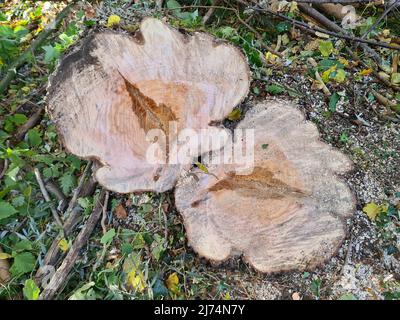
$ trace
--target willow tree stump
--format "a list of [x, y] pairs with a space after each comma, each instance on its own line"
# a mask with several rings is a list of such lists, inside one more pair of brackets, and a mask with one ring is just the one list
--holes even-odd
[[[128, 34], [106, 31], [94, 34], [85, 39], [80, 49], [63, 58], [50, 82], [48, 97], [48, 111], [57, 127], [65, 147], [72, 153], [82, 158], [96, 159], [104, 165], [95, 174], [99, 183], [110, 190], [123, 193], [148, 190], [162, 192], [173, 188], [183, 166], [169, 160], [169, 150], [177, 147], [171, 144], [175, 139], [175, 132], [187, 128], [197, 130], [210, 128], [209, 123], [224, 119], [231, 111], [248, 93], [250, 77], [249, 67], [244, 56], [237, 48], [203, 33], [185, 35], [157, 19], [145, 18], [140, 25], [140, 31], [133, 36]], [[150, 164], [147, 158], [147, 153], [153, 141], [148, 137], [151, 129], [161, 129], [167, 137], [156, 142], [161, 146]], [[175, 126], [174, 130], [169, 130], [172, 122]], [[193, 157], [200, 155], [194, 152]]]
[[[295, 269], [305, 269], [317, 266], [335, 253], [345, 236], [345, 221], [354, 211], [355, 199], [348, 186], [336, 175], [351, 170], [352, 164], [344, 155], [320, 141], [318, 132], [314, 124], [305, 121], [303, 116], [297, 109], [286, 102], [271, 102], [259, 103], [247, 113], [244, 120], [238, 125], [238, 129], [254, 129], [255, 140], [254, 159], [254, 170], [250, 173], [240, 171], [249, 169], [234, 164], [208, 165], [208, 171], [213, 174], [206, 174], [198, 169], [192, 169], [191, 174], [183, 174], [178, 182], [175, 193], [175, 203], [178, 210], [183, 216], [189, 243], [199, 255], [216, 262], [225, 260], [232, 256], [240, 255], [256, 269], [263, 272], [277, 272]], [[202, 160], [206, 163], [210, 162], [206, 155]]]

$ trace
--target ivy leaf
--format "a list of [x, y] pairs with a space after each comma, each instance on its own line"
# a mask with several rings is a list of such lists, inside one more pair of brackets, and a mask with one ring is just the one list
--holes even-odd
[[18, 212], [10, 203], [4, 201], [0, 201], [0, 220], [3, 219], [7, 218], [11, 216], [12, 216]]
[[400, 84], [400, 73], [393, 73], [391, 76], [391, 82], [396, 85], [399, 84]]
[[336, 82], [341, 83], [345, 81], [346, 77], [346, 72], [342, 69], [338, 69], [334, 78]]
[[29, 300], [38, 300], [39, 295], [40, 291], [39, 287], [36, 284], [32, 279], [27, 279], [25, 282], [23, 290], [24, 296]]
[[75, 176], [69, 172], [66, 172], [60, 179], [60, 183], [63, 193], [67, 195], [75, 184]]
[[335, 94], [334, 92], [330, 98], [329, 105], [329, 109], [331, 112], [335, 112], [336, 110], [336, 106], [338, 102], [340, 99], [340, 97], [338, 93], [336, 91]]
[[55, 49], [57, 48], [50, 45], [46, 45], [48, 46], [43, 46], [42, 48], [45, 52], [44, 62], [47, 64], [49, 64], [56, 60], [57, 60], [60, 55], [60, 54], [59, 50]]
[[32, 253], [28, 252], [24, 252], [18, 254], [14, 256], [14, 261], [12, 266], [10, 269], [11, 273], [15, 276], [18, 276], [23, 274], [28, 273], [34, 270], [36, 262], [36, 259]]
[[319, 45], [319, 49], [322, 55], [322, 56], [326, 57], [330, 56], [330, 55], [333, 51], [333, 45], [331, 41], [320, 41]]
[[113, 239], [116, 234], [116, 233], [114, 228], [112, 228], [103, 235], [100, 241], [103, 245], [106, 245], [111, 243]]

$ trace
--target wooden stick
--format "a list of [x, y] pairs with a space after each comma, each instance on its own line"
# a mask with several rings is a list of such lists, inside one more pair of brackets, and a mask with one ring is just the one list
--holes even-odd
[[[207, 24], [207, 23], [213, 14], [215, 10], [215, 7], [211, 7], [204, 16], [202, 21], [204, 25]], [[219, 4], [220, 0], [217, 0], [213, 1], [212, 5], [215, 6]]]
[[39, 297], [39, 300], [52, 300], [65, 282], [77, 259], [81, 250], [88, 240], [100, 218], [102, 211], [102, 202], [104, 198], [105, 194], [104, 188], [100, 193], [95, 208], [76, 238], [74, 243], [67, 254], [63, 262], [52, 277], [48, 285], [43, 290]]
[[[61, 252], [58, 245], [62, 237], [56, 237], [53, 241], [46, 254], [43, 260], [43, 266], [47, 266], [50, 265], [54, 266], [57, 264], [58, 260], [61, 255]], [[73, 232], [74, 228], [83, 217], [78, 213], [79, 209], [79, 206], [75, 206], [68, 217], [66, 219], [64, 225], [64, 233], [65, 231], [64, 237], [68, 237]], [[81, 190], [79, 197], [83, 197], [91, 195], [95, 191], [96, 181], [93, 179], [88, 179]], [[42, 276], [39, 269], [35, 277], [40, 280], [37, 282], [39, 283]]]
[[46, 202], [49, 203], [50, 209], [55, 220], [58, 225], [62, 228], [63, 232], [64, 232], [63, 222], [61, 220], [56, 210], [46, 189], [43, 181], [41, 177], [40, 171], [36, 168], [35, 167], [34, 172], [35, 176], [38, 183], [43, 196]]
[[41, 120], [44, 109], [44, 106], [40, 106], [38, 110], [29, 118], [27, 122], [20, 127], [18, 129], [13, 138], [17, 141], [21, 141], [24, 137], [27, 132], [32, 128]]
[[67, 198], [59, 187], [54, 181], [50, 180], [48, 181], [46, 181], [45, 186], [47, 190], [57, 198], [59, 202], [59, 206], [58, 208], [60, 212], [63, 212], [68, 203]]
[[88, 161], [88, 162], [81, 177], [80, 178], [77, 188], [76, 188], [66, 211], [66, 216], [68, 216], [72, 210], [74, 208], [77, 201], [79, 195], [83, 187], [85, 181], [89, 174], [90, 174], [92, 166], [92, 161]]
[[5, 76], [0, 82], [0, 94], [2, 94], [16, 75], [18, 68], [22, 66], [35, 51], [40, 47], [50, 34], [54, 32], [68, 14], [75, 3], [75, 0], [74, 0], [61, 11], [53, 22], [46, 26], [46, 27], [32, 43], [30, 47], [25, 50], [8, 68], [8, 71]]

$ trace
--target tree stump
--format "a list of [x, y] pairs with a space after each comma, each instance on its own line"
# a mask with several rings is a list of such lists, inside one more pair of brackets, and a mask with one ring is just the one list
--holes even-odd
[[[102, 165], [95, 174], [99, 183], [110, 190], [122, 193], [138, 191], [153, 191], [162, 192], [173, 188], [183, 166], [169, 158], [172, 149], [176, 150], [176, 131], [189, 128], [198, 132], [209, 127], [210, 122], [223, 120], [239, 102], [245, 98], [249, 89], [250, 73], [246, 58], [237, 48], [203, 33], [185, 35], [157, 19], [145, 17], [140, 26], [140, 31], [133, 35], [111, 31], [95, 33], [85, 39], [79, 49], [62, 59], [55, 73], [50, 79], [48, 91], [48, 111], [58, 130], [64, 145], [70, 152], [82, 158], [98, 160]], [[166, 140], [154, 135], [152, 130], [161, 129], [166, 135]], [[153, 161], [148, 162], [148, 154], [153, 151]], [[156, 138], [159, 149], [155, 150], [153, 142]], [[193, 157], [200, 155], [194, 152]]]
[[191, 175], [183, 174], [178, 182], [175, 192], [175, 203], [178, 210], [183, 216], [189, 243], [199, 255], [216, 262], [225, 260], [232, 256], [240, 255], [256, 269], [262, 272], [278, 272], [291, 270], [313, 268], [332, 256], [338, 248], [345, 236], [346, 219], [354, 213], [355, 199], [348, 187], [337, 175], [349, 171], [353, 165], [345, 156], [319, 140], [319, 135], [315, 125], [304, 120], [303, 114], [286, 102], [270, 102], [260, 103], [248, 111], [243, 121], [238, 125], [238, 129], [250, 128], [255, 130], [254, 169], [249, 173], [247, 168], [231, 164], [207, 165], [210, 161], [206, 155], [202, 159], [211, 174], [206, 174], [197, 168], [191, 170]]

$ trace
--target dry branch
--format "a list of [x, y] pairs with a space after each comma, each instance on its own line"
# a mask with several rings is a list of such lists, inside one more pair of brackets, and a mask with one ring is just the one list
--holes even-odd
[[56, 223], [60, 226], [64, 233], [64, 231], [63, 223], [59, 216], [57, 211], [54, 206], [45, 186], [40, 173], [39, 171], [36, 167], [34, 170], [35, 176], [40, 188], [42, 194], [46, 202], [48, 203], [54, 219]]
[[98, 197], [97, 202], [93, 211], [75, 240], [74, 243], [68, 252], [63, 262], [52, 277], [48, 285], [43, 290], [39, 297], [40, 300], [49, 300], [53, 299], [64, 283], [73, 267], [79, 255], [80, 251], [87, 242], [94, 229], [100, 218], [102, 211], [102, 202], [104, 198], [105, 192], [103, 189]]
[[21, 126], [19, 127], [14, 136], [15, 141], [21, 141], [29, 130], [37, 125], [40, 121], [42, 117], [44, 109], [44, 106], [40, 106], [36, 112]]

